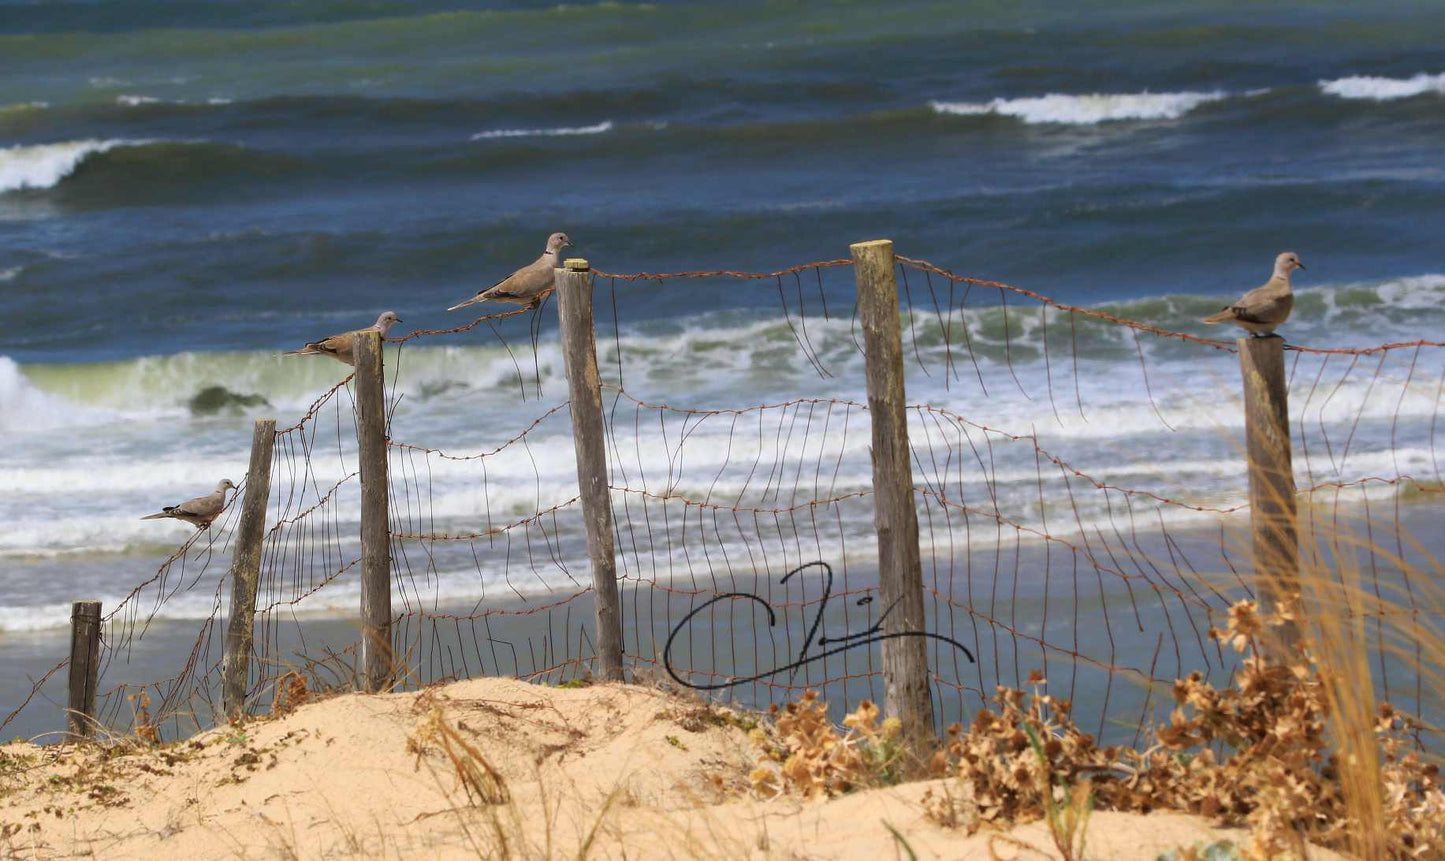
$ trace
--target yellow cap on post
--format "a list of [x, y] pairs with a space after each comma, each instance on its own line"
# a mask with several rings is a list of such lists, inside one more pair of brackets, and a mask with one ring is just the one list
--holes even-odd
[[564, 268], [570, 271], [588, 271], [590, 268], [588, 261], [584, 258], [569, 258], [564, 261]]

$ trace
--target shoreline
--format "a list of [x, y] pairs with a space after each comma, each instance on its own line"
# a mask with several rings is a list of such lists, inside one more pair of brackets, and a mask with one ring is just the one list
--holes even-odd
[[[1156, 711], [1169, 700], [1163, 691], [1151, 692], [1140, 683], [1151, 671], [1159, 686], [1197, 669], [1218, 680], [1234, 666], [1202, 633], [1243, 591], [1248, 569], [1191, 574], [1183, 566], [1161, 567], [1172, 554], [1194, 563], [1220, 551], [1221, 537], [1215, 529], [1138, 533], [1125, 544], [1094, 538], [1089, 550], [1129, 577], [1078, 572], [1052, 541], [1014, 544], [977, 541], [969, 552], [934, 558], [924, 530], [924, 580], [928, 628], [970, 650], [978, 662], [970, 665], [957, 648], [933, 640], [928, 649], [940, 728], [979, 709], [998, 683], [1020, 687], [1032, 669], [1045, 672], [1052, 692], [1075, 702], [1081, 725], [1090, 726], [1096, 713], [1098, 733], [1127, 741], [1132, 732], [1104, 719]], [[778, 624], [769, 629], [765, 611], [754, 601], [731, 601], [698, 615], [673, 645], [676, 666], [703, 672], [690, 680], [701, 684], [730, 675], [747, 676], [794, 662], [816, 618], [823, 582], [804, 573], [785, 586], [770, 578], [732, 572], [721, 578], [694, 573], [656, 584], [625, 576], [621, 583], [625, 651], [629, 667], [644, 678], [666, 679], [660, 656], [673, 626], [704, 600], [725, 592], [749, 591], [778, 608]], [[483, 617], [465, 619], [481, 603], [472, 598], [419, 605], [409, 587], [407, 602], [398, 600], [394, 637], [418, 684], [482, 674], [526, 677], [556, 683], [588, 672], [593, 610], [585, 584], [520, 601], [515, 595], [487, 598]], [[814, 687], [838, 705], [882, 696], [877, 645], [852, 649], [712, 697], [747, 708], [763, 708]], [[195, 649], [199, 667], [219, 666], [219, 630], [198, 619], [155, 619], [104, 668], [99, 691], [171, 678]], [[359, 637], [356, 617], [288, 612], [281, 607], [256, 625], [256, 642], [271, 664], [268, 679], [305, 664], [296, 655], [346, 654]], [[29, 693], [30, 681], [66, 656], [69, 628], [51, 629], [0, 633], [0, 644], [12, 669], [0, 687], [0, 718]], [[876, 623], [876, 605], [860, 605], [876, 592], [876, 568], [852, 561], [839, 566], [820, 630], [826, 637], [861, 632]], [[64, 726], [59, 702], [64, 698], [64, 673], [57, 673], [2, 734], [29, 737]], [[1401, 525], [1438, 559], [1445, 558], [1445, 537], [1430, 531], [1445, 507], [1418, 502], [1401, 507]], [[194, 708], [196, 718], [173, 724], [168, 735], [188, 734], [210, 722]], [[191, 700], [203, 704], [213, 697], [214, 674]], [[1391, 658], [1386, 668], [1397, 677], [1410, 669]], [[123, 702], [110, 703], [112, 717], [129, 714]], [[1403, 698], [1395, 704], [1409, 711], [1414, 699]], [[330, 673], [348, 672], [336, 659]], [[251, 698], [269, 700], [269, 688]]]

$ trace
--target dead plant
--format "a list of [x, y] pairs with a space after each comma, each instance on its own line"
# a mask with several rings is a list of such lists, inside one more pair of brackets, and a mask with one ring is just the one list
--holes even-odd
[[845, 732], [840, 732], [828, 717], [826, 704], [810, 689], [796, 702], [771, 710], [776, 722], [776, 737], [757, 727], [749, 735], [760, 751], [757, 767], [749, 774], [754, 791], [767, 797], [791, 792], [804, 797], [838, 795], [863, 787], [895, 784], [903, 778], [907, 754], [901, 738], [903, 725], [896, 717], [879, 721], [879, 709], [866, 699], [844, 719]]
[[441, 752], [453, 766], [456, 782], [462, 786], [471, 804], [502, 805], [509, 803], [510, 795], [502, 774], [488, 762], [481, 752], [446, 721], [442, 708], [436, 704], [408, 740], [408, 751], [416, 754], [416, 769], [420, 769], [424, 757], [433, 745], [440, 748]]

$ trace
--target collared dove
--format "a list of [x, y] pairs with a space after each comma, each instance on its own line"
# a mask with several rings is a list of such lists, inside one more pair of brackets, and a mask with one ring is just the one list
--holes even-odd
[[403, 322], [393, 311], [384, 311], [371, 327], [335, 335], [316, 342], [307, 343], [302, 349], [282, 353], [281, 355], [324, 355], [329, 356], [350, 366], [354, 366], [353, 344], [353, 336], [359, 332], [378, 331], [384, 340], [393, 323]]
[[554, 288], [554, 269], [560, 265], [559, 256], [560, 249], [572, 245], [565, 233], [557, 232], [548, 237], [545, 251], [536, 261], [516, 271], [493, 286], [478, 292], [472, 297], [447, 309], [453, 311], [472, 304], [488, 301], [495, 301], [534, 306], [538, 305], [543, 297]]
[[237, 487], [228, 479], [222, 479], [217, 485], [215, 491], [207, 495], [194, 498], [174, 506], [166, 506], [159, 512], [140, 519], [150, 520], [171, 518], [181, 520], [201, 529], [207, 529], [224, 508], [226, 491]]
[[1296, 252], [1284, 252], [1277, 255], [1272, 276], [1265, 284], [1246, 293], [1234, 304], [1202, 320], [1207, 324], [1231, 322], [1247, 330], [1257, 337], [1271, 333], [1286, 320], [1292, 309], [1294, 299], [1291, 288], [1290, 273], [1295, 269], [1305, 269]]

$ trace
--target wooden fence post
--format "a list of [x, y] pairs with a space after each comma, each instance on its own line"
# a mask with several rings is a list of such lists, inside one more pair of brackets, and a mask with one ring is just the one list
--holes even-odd
[[244, 497], [235, 542], [231, 572], [230, 618], [226, 635], [223, 692], [223, 706], [226, 716], [233, 719], [244, 713], [250, 656], [253, 644], [255, 604], [258, 585], [276, 427], [275, 419], [259, 419], [255, 421]]
[[373, 693], [388, 688], [393, 680], [393, 659], [391, 645], [391, 610], [388, 490], [388, 460], [382, 343], [380, 332], [362, 331], [354, 336], [360, 475], [362, 490], [361, 662], [364, 688]]
[[569, 396], [579, 486], [593, 579], [597, 620], [597, 643], [602, 678], [610, 680], [623, 680], [620, 610], [600, 383], [596, 356], [591, 273], [586, 259], [565, 260], [565, 267], [554, 270], [554, 283]]
[[68, 672], [69, 691], [68, 702], [68, 727], [72, 737], [89, 737], [95, 725], [95, 708], [100, 656], [101, 601], [96, 600], [73, 601], [72, 610], [72, 634]]
[[[886, 613], [882, 634], [925, 631], [925, 622], [918, 523], [914, 499], [907, 422], [900, 319], [893, 245], [889, 239], [851, 244], [856, 279], [859, 315], [864, 335], [868, 402], [871, 422], [875, 526], [878, 537], [881, 605]], [[922, 739], [933, 737], [931, 694], [925, 644], [922, 637], [899, 637], [881, 642], [886, 714], [902, 719], [909, 738]]]
[[[1283, 339], [1276, 335], [1265, 337], [1242, 337], [1237, 340], [1243, 382], [1254, 568], [1259, 606], [1262, 612], [1290, 605], [1298, 612], [1299, 576], [1296, 501], [1296, 488], [1293, 476]], [[1299, 634], [1298, 623], [1289, 623], [1278, 630], [1286, 647], [1294, 643]]]

